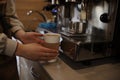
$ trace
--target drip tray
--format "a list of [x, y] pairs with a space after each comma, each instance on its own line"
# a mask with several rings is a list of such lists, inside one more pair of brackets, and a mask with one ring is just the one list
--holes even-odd
[[75, 61], [71, 59], [63, 53], [62, 52], [59, 56], [66, 64], [72, 68], [72, 69], [77, 70], [81, 69], [95, 66], [109, 63], [119, 63], [120, 62], [120, 58], [115, 56], [107, 57], [96, 59], [87, 60], [81, 61]]
[[78, 37], [82, 36], [80, 37], [84, 36], [82, 37], [87, 36], [91, 34], [87, 34], [83, 33], [85, 34], [81, 33], [75, 34], [64, 32], [59, 32], [62, 34], [69, 37], [76, 37], [80, 36]]

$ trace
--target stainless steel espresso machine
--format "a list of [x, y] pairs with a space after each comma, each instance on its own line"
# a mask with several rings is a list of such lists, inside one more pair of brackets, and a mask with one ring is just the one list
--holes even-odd
[[71, 59], [75, 61], [81, 61], [95, 59], [103, 58], [111, 56], [115, 56], [116, 54], [113, 49], [113, 42], [115, 34], [116, 22], [116, 17], [118, 13], [118, 6], [119, 0], [52, 0], [52, 4], [56, 4], [58, 5], [57, 8], [58, 12], [57, 13], [57, 23], [59, 31], [62, 35], [63, 40], [61, 44], [61, 52], [67, 56]]
[[63, 36], [63, 41], [61, 45], [62, 52], [68, 56], [70, 58], [75, 61], [80, 61], [94, 59], [107, 57], [116, 55], [117, 54], [112, 51], [112, 42], [114, 33], [116, 17], [117, 13], [118, 1], [116, 0], [83, 0], [79, 1], [73, 0], [66, 0], [64, 4], [61, 6], [60, 7], [60, 11], [58, 12], [59, 16], [59, 18], [58, 22], [60, 23], [61, 20], [61, 33]]

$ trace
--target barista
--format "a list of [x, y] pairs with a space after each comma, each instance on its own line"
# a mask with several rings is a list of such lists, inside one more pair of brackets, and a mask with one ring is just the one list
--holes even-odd
[[[57, 55], [57, 51], [55, 50], [49, 49], [42, 46], [41, 44], [44, 44], [44, 41], [40, 40], [39, 37], [43, 35], [35, 32], [26, 32], [25, 33], [23, 24], [19, 21], [15, 11], [15, 0], [0, 0], [0, 80], [18, 80], [17, 70], [16, 66], [16, 62], [15, 55], [23, 57], [28, 59], [35, 60], [48, 60], [52, 59]], [[25, 44], [21, 44], [17, 42], [16, 41], [11, 39], [11, 36], [13, 36], [18, 39], [22, 42]]]

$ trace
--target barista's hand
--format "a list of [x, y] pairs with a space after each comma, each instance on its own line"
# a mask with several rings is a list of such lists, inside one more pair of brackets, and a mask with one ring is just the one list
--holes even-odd
[[19, 44], [18, 42], [18, 46], [16, 50], [16, 55], [26, 58], [32, 60], [46, 60], [44, 61], [49, 60], [50, 60], [54, 58], [58, 55], [58, 51], [50, 49], [44, 47], [39, 44], [35, 43], [27, 44]]
[[21, 39], [19, 40], [26, 44], [27, 43], [42, 43], [45, 42], [41, 39], [39, 38], [43, 36], [42, 34], [35, 32], [26, 32], [22, 30], [20, 30], [16, 33], [16, 37], [19, 39]]

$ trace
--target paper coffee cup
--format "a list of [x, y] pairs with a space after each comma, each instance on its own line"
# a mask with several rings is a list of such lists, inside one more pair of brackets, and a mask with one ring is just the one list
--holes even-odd
[[44, 33], [44, 38], [45, 42], [50, 43], [59, 43], [60, 41], [60, 34], [56, 33], [46, 33], [45, 35]]
[[[46, 47], [52, 49], [59, 50], [60, 41], [60, 37], [61, 35], [57, 33], [46, 33], [45, 35], [44, 33], [43, 39], [44, 37], [44, 41], [47, 43], [42, 44]], [[54, 62], [58, 59], [52, 59], [52, 60], [47, 61], [49, 62]], [[55, 57], [57, 58], [57, 56]]]
[[60, 43], [60, 34], [56, 33], [48, 33], [44, 34], [44, 41], [47, 42], [43, 45], [46, 47], [53, 49], [57, 49], [58, 50]]

